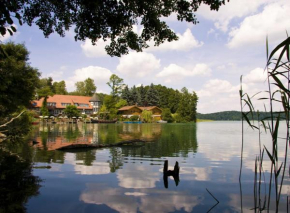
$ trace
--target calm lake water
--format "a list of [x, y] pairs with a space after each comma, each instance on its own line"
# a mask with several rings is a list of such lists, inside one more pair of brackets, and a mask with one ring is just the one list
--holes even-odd
[[[241, 212], [241, 201], [239, 180], [241, 139], [241, 122], [206, 122], [194, 124], [95, 124], [45, 125], [36, 126], [31, 138], [41, 142], [30, 149], [34, 165], [33, 175], [39, 177], [41, 181], [38, 195], [29, 198], [26, 204], [27, 212], [61, 212], [155, 212]], [[242, 179], [242, 212], [254, 212], [254, 188], [255, 157], [259, 155], [258, 133], [246, 127], [245, 134], [244, 155]], [[60, 147], [72, 143], [84, 143], [107, 144], [133, 139], [135, 138], [142, 139], [151, 142], [136, 145], [98, 149], [67, 152], [54, 150]], [[165, 160], [168, 160], [169, 168], [173, 170], [176, 160], [180, 165], [179, 181], [177, 185], [172, 176], [168, 178], [168, 186], [164, 183], [163, 166]], [[286, 169], [279, 212], [287, 212], [287, 197], [289, 193], [289, 171]], [[266, 181], [268, 184], [270, 170], [268, 157], [265, 153], [264, 168]], [[263, 144], [270, 148], [270, 140], [264, 132], [261, 136]], [[282, 139], [279, 156], [283, 157], [284, 143]], [[265, 189], [262, 187], [261, 194], [265, 195]], [[268, 185], [263, 184], [267, 191]], [[218, 204], [211, 194], [218, 200]], [[270, 201], [274, 202], [274, 195]]]

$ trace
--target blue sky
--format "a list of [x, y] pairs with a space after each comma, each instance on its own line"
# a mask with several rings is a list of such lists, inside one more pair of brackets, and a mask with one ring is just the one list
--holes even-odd
[[[124, 79], [124, 82], [130, 86], [136, 85], [161, 84], [176, 89], [186, 87], [191, 91], [196, 91], [199, 97], [198, 112], [206, 113], [230, 110], [239, 110], [239, 87], [240, 76], [244, 75], [244, 90], [253, 93], [265, 88], [265, 76], [263, 72], [266, 62], [266, 52], [265, 41], [268, 34], [270, 47], [273, 47], [286, 38], [286, 30], [290, 31], [290, 0], [231, 0], [217, 12], [212, 11], [206, 6], [202, 5], [196, 14], [200, 24], [195, 25], [176, 21], [175, 14], [165, 19], [171, 29], [178, 33], [179, 41], [163, 44], [158, 47], [151, 47], [141, 53], [131, 52], [127, 55], [120, 58], [107, 56], [104, 49], [105, 44], [102, 40], [94, 47], [89, 40], [82, 42], [74, 40], [73, 28], [62, 39], [58, 34], [53, 34], [48, 38], [44, 38], [43, 33], [35, 26], [19, 26], [16, 22], [17, 33], [11, 37], [8, 35], [0, 39], [4, 42], [11, 40], [18, 43], [24, 43], [30, 52], [30, 60], [31, 66], [38, 68], [44, 78], [50, 76], [56, 81], [65, 80], [69, 92], [75, 89], [74, 84], [78, 81], [82, 81], [89, 77], [94, 79], [98, 92], [110, 93], [110, 89], [106, 84], [111, 74], [115, 74]], [[143, 28], [136, 25], [135, 29], [139, 34]]]

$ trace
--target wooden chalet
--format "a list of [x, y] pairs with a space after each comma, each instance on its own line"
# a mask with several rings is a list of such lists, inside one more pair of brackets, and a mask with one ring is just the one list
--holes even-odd
[[151, 111], [152, 111], [152, 117], [156, 120], [161, 120], [161, 117], [162, 111], [159, 107], [155, 106], [153, 106], [143, 107], [134, 105], [132, 106], [125, 106], [119, 109], [118, 112], [120, 114], [124, 117], [130, 118], [132, 116], [136, 115], [140, 117], [142, 113], [144, 110]]

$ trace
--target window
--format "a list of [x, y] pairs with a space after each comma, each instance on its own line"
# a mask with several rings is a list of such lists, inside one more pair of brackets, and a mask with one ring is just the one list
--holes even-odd
[[89, 104], [81, 103], [79, 103], [78, 106], [83, 107], [89, 107]]
[[56, 103], [54, 102], [47, 102], [47, 106], [56, 106]]
[[69, 103], [61, 103], [62, 106], [68, 106], [72, 104]]

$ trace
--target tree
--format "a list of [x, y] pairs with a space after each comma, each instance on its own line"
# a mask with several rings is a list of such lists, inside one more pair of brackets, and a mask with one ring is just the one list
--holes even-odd
[[169, 122], [167, 123], [170, 123], [174, 121], [174, 120], [172, 116], [169, 108], [166, 108], [162, 110], [162, 116], [161, 114], [162, 120]]
[[134, 105], [138, 104], [138, 100], [140, 99], [139, 96], [138, 92], [135, 85], [131, 88], [131, 91], [130, 89], [131, 96], [130, 105]]
[[62, 81], [58, 82], [54, 82], [53, 85], [53, 93], [55, 94], [64, 95], [68, 94], [66, 87], [66, 85], [65, 81]]
[[146, 96], [146, 102], [148, 106], [155, 106], [157, 105], [159, 100], [158, 93], [154, 87], [154, 86], [152, 83], [147, 91]]
[[[137, 0], [123, 1], [100, 0], [92, 1], [70, 1], [66, 0], [54, 1], [32, 0], [2, 0], [0, 4], [0, 33], [3, 37], [7, 33], [13, 34], [16, 30], [12, 17], [17, 19], [21, 26], [24, 22], [30, 26], [35, 23], [43, 32], [46, 38], [52, 33], [57, 32], [60, 36], [64, 36], [69, 29], [74, 25], [75, 39], [83, 41], [89, 38], [94, 44], [98, 39], [109, 40], [111, 43], [105, 47], [108, 54], [112, 56], [120, 56], [129, 52], [129, 49], [140, 51], [149, 46], [145, 43], [152, 39], [157, 46], [166, 41], [173, 41], [178, 39], [177, 36], [161, 18], [168, 17], [172, 14], [176, 14], [179, 21], [186, 21], [194, 24], [198, 23], [195, 13], [201, 4], [205, 4], [210, 6], [211, 10], [218, 10], [222, 4], [225, 4], [225, 0], [181, 0], [177, 1], [171, 0], [166, 1], [162, 0], [157, 0], [153, 1], [147, 0], [141, 1]], [[136, 34], [133, 30], [133, 26], [139, 24], [143, 29], [140, 35]]]
[[97, 88], [94, 83], [94, 80], [90, 78], [88, 78], [84, 81], [76, 82], [75, 87], [76, 85], [76, 93], [83, 96], [92, 96], [95, 92]]
[[180, 117], [181, 122], [197, 121], [196, 120], [196, 109], [198, 97], [194, 91], [191, 95], [188, 91], [187, 88], [183, 87], [181, 91], [182, 93], [178, 107], [178, 108], [177, 112]]
[[64, 112], [67, 116], [68, 118], [77, 117], [81, 114], [80, 113], [76, 106], [74, 105], [68, 105], [64, 110]]
[[114, 98], [118, 96], [121, 92], [124, 86], [123, 79], [114, 74], [112, 74], [110, 78], [110, 80], [107, 84], [112, 90], [111, 94], [113, 97]]
[[152, 111], [144, 110], [143, 109], [141, 116], [143, 121], [147, 123], [153, 122], [152, 121]]
[[129, 89], [127, 85], [126, 85], [122, 91], [121, 94], [121, 98], [127, 101], [128, 104], [130, 104], [131, 96], [130, 90]]
[[143, 83], [138, 89], [137, 87], [139, 95], [138, 96], [138, 104], [141, 106], [145, 106], [146, 104], [146, 90], [143, 85]]
[[127, 101], [123, 99], [121, 99], [115, 104], [115, 108], [117, 109], [121, 109], [120, 108], [128, 105]]
[[35, 91], [35, 87], [39, 80], [39, 73], [37, 69], [30, 66], [28, 62], [29, 60], [29, 52], [23, 44], [16, 44], [12, 42], [8, 42], [8, 43], [0, 45], [2, 49], [5, 53], [7, 57], [3, 57], [3, 54], [0, 53], [0, 104], [0, 119], [7, 116], [9, 114], [15, 112], [24, 106], [26, 107], [30, 105], [32, 100], [34, 99]]

